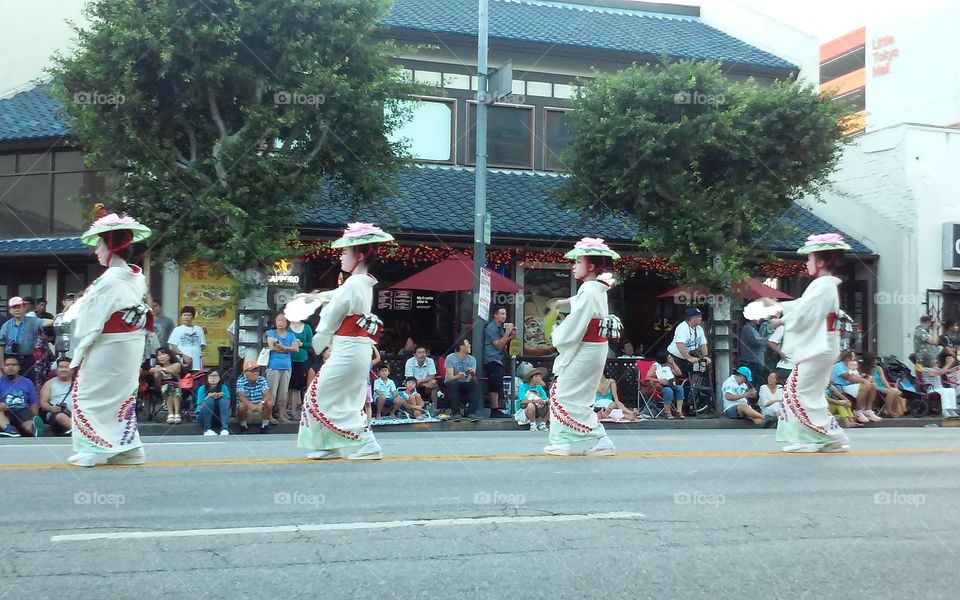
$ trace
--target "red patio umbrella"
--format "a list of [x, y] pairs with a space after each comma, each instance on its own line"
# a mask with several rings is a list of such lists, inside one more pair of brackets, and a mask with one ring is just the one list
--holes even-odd
[[[473, 259], [463, 254], [453, 254], [447, 259], [429, 267], [418, 273], [391, 286], [390, 289], [416, 290], [424, 290], [440, 292], [463, 291], [472, 291], [474, 286]], [[491, 290], [497, 292], [514, 293], [522, 290], [522, 287], [511, 280], [491, 271]]]
[[[732, 285], [733, 293], [742, 298], [752, 300], [764, 297], [779, 299], [792, 299], [791, 296], [781, 291], [766, 285], [754, 278], [749, 278], [744, 282]], [[679, 297], [688, 298], [695, 301], [698, 298], [705, 298], [709, 295], [701, 289], [683, 285], [681, 285], [659, 295], [658, 298], [664, 298]]]

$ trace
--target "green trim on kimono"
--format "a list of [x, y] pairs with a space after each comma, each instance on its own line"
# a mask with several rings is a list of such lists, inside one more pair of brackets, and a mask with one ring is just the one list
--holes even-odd
[[584, 442], [594, 442], [607, 435], [602, 424], [598, 423], [597, 427], [588, 433], [582, 433], [566, 426], [559, 422], [555, 415], [551, 415], [550, 426], [548, 440], [550, 444], [566, 444]]
[[776, 439], [778, 442], [799, 443], [811, 443], [822, 444], [836, 441], [836, 439], [829, 436], [821, 434], [803, 425], [799, 421], [793, 420], [789, 421], [780, 420], [778, 423]]

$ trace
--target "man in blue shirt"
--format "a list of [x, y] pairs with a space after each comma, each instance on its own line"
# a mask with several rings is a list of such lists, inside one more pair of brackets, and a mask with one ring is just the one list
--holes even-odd
[[0, 328], [0, 361], [7, 356], [17, 357], [20, 367], [19, 374], [28, 378], [32, 377], [32, 371], [35, 361], [33, 351], [43, 327], [53, 326], [53, 319], [44, 319], [34, 316], [26, 316], [25, 301], [17, 295], [8, 300], [8, 310], [12, 318], [5, 322]]
[[506, 323], [507, 313], [505, 308], [497, 308], [494, 312], [484, 331], [484, 346], [483, 351], [484, 369], [487, 379], [487, 389], [488, 403], [491, 410], [491, 418], [506, 418], [511, 417], [500, 409], [500, 398], [504, 373], [503, 354], [510, 341], [516, 337], [516, 330], [514, 324]]
[[237, 380], [236, 389], [238, 401], [237, 413], [240, 433], [246, 433], [248, 429], [248, 412], [261, 417], [260, 433], [269, 433], [269, 421], [272, 410], [272, 400], [266, 378], [260, 375], [260, 368], [256, 361], [250, 360], [243, 364], [243, 375]]
[[39, 407], [37, 393], [33, 382], [19, 375], [20, 366], [16, 356], [5, 356], [3, 362], [3, 376], [0, 380], [0, 436], [7, 437], [21, 437], [20, 432], [31, 437], [37, 437], [41, 434], [42, 421], [39, 417]]

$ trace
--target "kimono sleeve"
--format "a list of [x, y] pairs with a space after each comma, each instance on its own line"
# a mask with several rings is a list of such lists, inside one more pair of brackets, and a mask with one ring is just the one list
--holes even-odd
[[558, 348], [562, 346], [580, 343], [593, 316], [593, 311], [589, 310], [590, 302], [588, 294], [581, 290], [577, 295], [571, 298], [570, 313], [552, 332], [552, 345]]
[[312, 346], [316, 354], [320, 355], [324, 349], [330, 345], [334, 334], [341, 325], [344, 319], [349, 312], [350, 302], [350, 290], [344, 286], [339, 291], [321, 311], [319, 324], [312, 340]]

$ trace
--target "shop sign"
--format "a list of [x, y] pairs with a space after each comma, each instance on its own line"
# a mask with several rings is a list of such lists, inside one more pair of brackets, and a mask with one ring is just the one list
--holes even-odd
[[943, 270], [960, 270], [960, 223], [943, 223]]
[[286, 284], [299, 285], [301, 276], [292, 274], [295, 264], [285, 259], [281, 259], [274, 263], [274, 273], [268, 277], [268, 283], [275, 285], [280, 284]]

